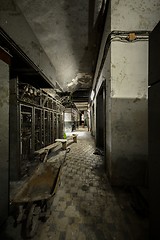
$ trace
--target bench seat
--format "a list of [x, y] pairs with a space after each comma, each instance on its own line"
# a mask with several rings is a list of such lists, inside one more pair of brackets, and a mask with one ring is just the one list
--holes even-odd
[[55, 139], [55, 142], [61, 142], [62, 144], [62, 149], [65, 150], [66, 150], [67, 144], [67, 139]]

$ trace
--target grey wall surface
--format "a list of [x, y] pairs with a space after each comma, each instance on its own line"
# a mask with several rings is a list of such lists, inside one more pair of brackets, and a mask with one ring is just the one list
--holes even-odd
[[9, 168], [8, 164], [9, 158], [9, 69], [8, 65], [0, 60], [0, 223], [1, 225], [8, 216], [8, 174]]
[[150, 1], [146, 0], [133, 0], [135, 1], [129, 0], [123, 0], [119, 1], [115, 0], [112, 0], [111, 3], [111, 30], [123, 30], [127, 31], [140, 30], [152, 30], [156, 25], [159, 20], [160, 14], [160, 1], [158, 0], [154, 0]]
[[124, 43], [115, 42], [111, 44], [111, 105], [112, 103], [111, 117], [112, 127], [111, 125], [112, 138], [111, 142], [112, 148], [112, 183], [117, 184], [136, 184], [144, 185], [147, 166], [144, 164], [147, 163], [148, 127], [147, 121], [148, 117], [147, 107], [148, 101], [147, 102], [148, 80], [148, 42]]
[[[119, 185], [127, 184], [136, 185], [144, 185], [146, 182], [147, 166], [148, 144], [148, 98], [147, 94], [148, 90], [148, 41], [127, 43], [117, 41], [111, 42], [108, 52], [106, 56], [105, 62], [100, 75], [99, 73], [99, 69], [101, 65], [105, 43], [108, 35], [113, 31], [129, 31], [152, 30], [159, 20], [160, 12], [160, 4], [159, 0], [150, 1], [146, 0], [139, 1], [123, 0], [122, 1], [112, 0], [108, 10], [105, 28], [101, 45], [93, 86], [96, 90], [97, 93], [101, 85], [103, 77], [106, 79], [106, 163], [107, 171], [112, 184]], [[96, 103], [96, 97], [93, 102]]]
[[119, 185], [119, 184], [124, 185], [131, 184], [144, 186], [146, 181], [147, 169], [147, 154], [148, 152], [147, 147], [148, 143], [147, 128], [147, 99], [139, 99], [136, 103], [134, 99], [129, 99], [125, 98], [123, 99], [113, 99], [112, 102], [113, 107], [112, 108], [112, 130], [111, 128], [112, 136], [112, 177], [112, 184]]

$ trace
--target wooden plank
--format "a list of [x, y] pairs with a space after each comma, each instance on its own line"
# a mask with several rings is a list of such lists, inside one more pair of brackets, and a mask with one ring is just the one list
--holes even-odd
[[44, 148], [49, 150], [58, 146], [58, 143], [56, 142], [52, 144], [47, 146], [47, 147]]
[[63, 143], [67, 142], [67, 139], [57, 139], [54, 141]]
[[35, 151], [35, 154], [41, 154], [45, 152], [47, 150], [49, 150], [58, 146], [60, 144], [57, 142], [55, 143], [54, 143], [45, 147]]
[[66, 144], [68, 140], [74, 140], [72, 141], [77, 142], [77, 138], [78, 134], [73, 134], [70, 136], [66, 138], [68, 139], [57, 139], [56, 138], [55, 143], [49, 145], [36, 151], [35, 150], [35, 154], [40, 155], [56, 147], [61, 143], [62, 143], [63, 150], [64, 149], [66, 149], [66, 145], [65, 142]]

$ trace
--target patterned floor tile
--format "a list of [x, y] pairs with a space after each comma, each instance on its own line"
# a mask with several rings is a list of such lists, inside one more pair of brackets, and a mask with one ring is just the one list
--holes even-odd
[[[60, 185], [53, 199], [51, 210], [51, 214], [45, 223], [40, 223], [39, 229], [37, 234], [32, 240], [47, 240], [51, 239], [58, 240], [140, 240], [147, 240], [146, 236], [144, 232], [135, 235], [135, 229], [141, 229], [137, 227], [139, 223], [142, 224], [138, 219], [134, 218], [134, 227], [131, 226], [133, 222], [129, 215], [126, 214], [119, 203], [107, 180], [104, 170], [104, 161], [102, 156], [93, 154], [95, 151], [94, 141], [89, 132], [78, 132], [78, 143], [70, 143], [69, 148], [70, 148], [70, 152], [66, 154], [66, 158], [64, 159], [65, 153], [59, 155], [59, 161], [63, 162], [60, 174]], [[21, 239], [19, 231], [14, 231], [13, 226], [8, 226], [8, 232], [11, 231], [13, 233], [12, 240], [19, 240]], [[55, 155], [51, 154], [49, 161], [54, 161]], [[141, 239], [137, 237], [141, 235]], [[143, 231], [147, 229], [144, 227]]]

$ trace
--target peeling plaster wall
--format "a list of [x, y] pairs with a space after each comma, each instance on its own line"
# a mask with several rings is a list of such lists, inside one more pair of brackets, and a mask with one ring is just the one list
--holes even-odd
[[97, 84], [96, 80], [102, 59], [105, 42], [109, 33], [114, 30], [125, 31], [137, 31], [142, 30], [151, 31], [159, 20], [160, 12], [160, 4], [159, 0], [150, 1], [146, 0], [139, 1], [123, 0], [112, 0], [109, 9], [99, 55], [93, 86], [97, 91], [101, 82], [101, 77], [106, 78], [106, 163], [107, 171], [112, 184], [117, 185], [142, 185], [146, 184], [148, 146], [148, 98], [147, 94], [148, 90], [148, 41], [127, 43], [117, 42], [111, 42], [109, 50]]
[[49, 59], [43, 50], [39, 42], [32, 31], [23, 15], [22, 14], [19, 8], [14, 4], [13, 0], [1, 0], [0, 11], [0, 25], [2, 28], [15, 42], [24, 52], [44, 74], [54, 85], [56, 80], [55, 77], [55, 69], [54, 67], [51, 63]]
[[8, 174], [9, 168], [8, 164], [9, 158], [9, 69], [8, 65], [0, 60], [0, 224], [1, 224], [5, 221], [8, 216]]
[[144, 185], [146, 171], [147, 151], [147, 144], [148, 140], [147, 131], [148, 126], [147, 121], [147, 103], [148, 75], [148, 42], [124, 43], [113, 42], [111, 46], [111, 94], [112, 108], [111, 112], [112, 126], [111, 130], [112, 134], [112, 183], [117, 184], [119, 183], [124, 184], [130, 183]]
[[[148, 105], [147, 101], [148, 83], [148, 41], [129, 43], [115, 42], [111, 42], [111, 102], [112, 106], [111, 111], [111, 120], [112, 124], [111, 129], [111, 134], [112, 138], [111, 140], [112, 152], [111, 156], [112, 168], [111, 178], [112, 184], [119, 185], [127, 184], [144, 185], [146, 180], [148, 147], [148, 121], [147, 123], [148, 115]], [[152, 30], [153, 28], [159, 20], [160, 12], [160, 4], [159, 0], [151, 1], [144, 0], [138, 1], [125, 0], [121, 1], [113, 0], [111, 3], [111, 31], [118, 30], [124, 31], [143, 30]]]
[[112, 0], [111, 3], [111, 30], [122, 30], [126, 31], [137, 30], [152, 30], [156, 25], [159, 20], [160, 16], [160, 1], [158, 0], [154, 0], [150, 1], [146, 0], [133, 0], [135, 1], [129, 0]]

